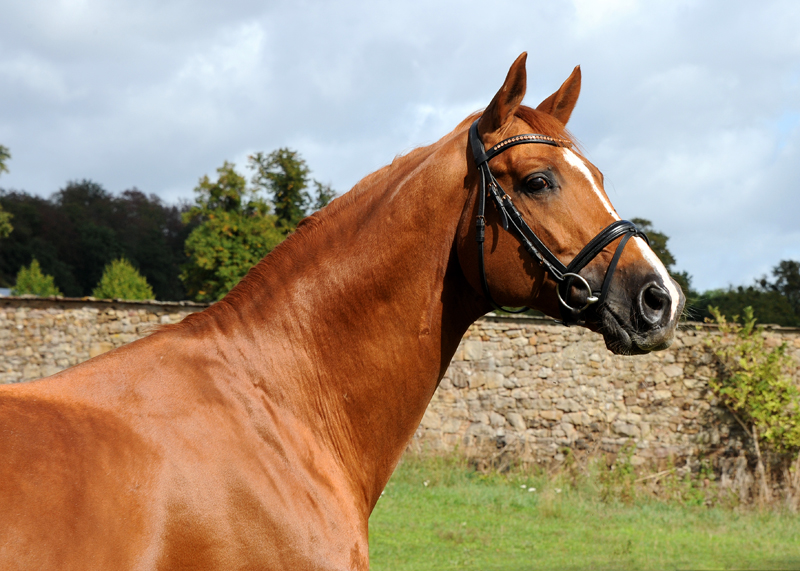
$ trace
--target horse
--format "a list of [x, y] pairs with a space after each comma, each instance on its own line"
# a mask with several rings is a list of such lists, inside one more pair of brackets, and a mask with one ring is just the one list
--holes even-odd
[[473, 114], [437, 142], [399, 156], [301, 224], [218, 303], [136, 341], [44, 379], [0, 388], [0, 563], [2, 569], [194, 569], [368, 569], [368, 518], [420, 421], [467, 327], [495, 307], [527, 307], [602, 334], [611, 352], [637, 355], [669, 346], [685, 299], [637, 227], [619, 218], [603, 189], [603, 174], [582, 155], [566, 128], [581, 89], [580, 67], [535, 109], [522, 105], [527, 83], [524, 52], [512, 65], [500, 89], [482, 113]]

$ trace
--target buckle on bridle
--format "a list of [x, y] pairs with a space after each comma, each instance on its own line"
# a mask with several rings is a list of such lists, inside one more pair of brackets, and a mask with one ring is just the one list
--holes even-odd
[[563, 278], [573, 277], [578, 279], [586, 289], [589, 295], [584, 306], [580, 308], [576, 308], [569, 305], [562, 297], [560, 287], [562, 282], [557, 285], [556, 290], [559, 302], [567, 309], [574, 312], [580, 313], [586, 310], [591, 305], [598, 302], [599, 298], [593, 294], [591, 287], [587, 280], [577, 273], [568, 272], [563, 274]]

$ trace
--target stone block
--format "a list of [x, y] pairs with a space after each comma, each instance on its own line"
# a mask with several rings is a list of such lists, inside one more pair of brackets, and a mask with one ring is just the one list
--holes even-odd
[[559, 410], [544, 410], [540, 412], [540, 417], [546, 420], [554, 421], [562, 419], [563, 412]]
[[612, 429], [615, 433], [623, 435], [628, 437], [635, 438], [639, 438], [641, 435], [641, 431], [637, 426], [621, 421], [617, 421], [612, 424]]
[[442, 421], [441, 416], [430, 408], [428, 408], [425, 413], [420, 424], [423, 427], [427, 429], [440, 429], [442, 425]]
[[518, 413], [510, 412], [506, 413], [505, 417], [509, 424], [515, 429], [519, 431], [525, 431], [527, 427], [526, 423], [522, 416]]
[[461, 428], [462, 421], [456, 418], [446, 418], [442, 424], [441, 431], [445, 434], [454, 434], [459, 432]]
[[463, 354], [464, 360], [469, 361], [476, 361], [481, 359], [483, 355], [483, 343], [478, 340], [469, 340], [464, 343]]

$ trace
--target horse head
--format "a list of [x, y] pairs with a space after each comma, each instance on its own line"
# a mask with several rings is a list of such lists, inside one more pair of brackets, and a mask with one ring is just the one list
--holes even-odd
[[470, 195], [459, 224], [457, 252], [466, 279], [484, 302], [486, 310], [503, 306], [526, 306], [569, 323], [580, 324], [603, 334], [607, 347], [617, 354], [640, 354], [670, 346], [686, 298], [650, 247], [644, 234], [631, 223], [620, 220], [603, 189], [603, 174], [578, 151], [565, 127], [579, 97], [581, 78], [578, 66], [560, 88], [534, 109], [521, 105], [526, 89], [525, 53], [513, 63], [502, 87], [470, 129], [468, 156], [469, 170], [465, 182]]

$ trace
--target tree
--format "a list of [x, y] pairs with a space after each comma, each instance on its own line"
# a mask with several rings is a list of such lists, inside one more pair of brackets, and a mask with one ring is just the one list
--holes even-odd
[[93, 181], [72, 181], [48, 199], [17, 191], [9, 192], [0, 191], [0, 205], [14, 216], [14, 232], [0, 242], [0, 286], [12, 283], [17, 271], [32, 258], [37, 258], [45, 272], [53, 275], [58, 286], [67, 296], [89, 296], [100, 279], [106, 264], [121, 257], [128, 259], [148, 281], [159, 300], [185, 300], [183, 285], [179, 278], [180, 267], [184, 260], [184, 242], [193, 226], [183, 223], [181, 206], [166, 205], [155, 195], [147, 195], [135, 188], [115, 196]]
[[264, 188], [269, 192], [277, 219], [285, 228], [293, 229], [305, 215], [305, 207], [311, 197], [306, 190], [309, 183], [309, 170], [305, 162], [298, 153], [287, 148], [280, 148], [265, 156], [261, 151], [249, 157], [250, 163], [250, 168], [255, 171], [252, 181], [254, 185]]
[[779, 261], [779, 264], [773, 268], [772, 273], [775, 279], [771, 283], [765, 276], [757, 281], [763, 290], [776, 292], [785, 297], [792, 308], [796, 316], [800, 317], [800, 262], [791, 260]]
[[0, 144], [0, 174], [4, 172], [8, 172], [8, 169], [6, 163], [11, 157], [10, 152], [8, 148]]
[[754, 314], [760, 322], [785, 326], [800, 326], [800, 262], [785, 259], [772, 269], [773, 281], [765, 276], [757, 280], [754, 285], [733, 287], [705, 292], [696, 299], [690, 311], [697, 318], [701, 319], [714, 317], [708, 306], [716, 306], [723, 315], [743, 315], [746, 307], [751, 307]]
[[283, 240], [285, 234], [276, 226], [277, 218], [269, 213], [269, 204], [260, 196], [258, 187], [248, 187], [246, 179], [235, 171], [235, 166], [227, 161], [217, 171], [219, 176], [215, 182], [204, 176], [196, 188], [196, 203], [184, 215], [185, 222], [198, 224], [189, 235], [185, 243], [185, 252], [189, 259], [182, 269], [181, 278], [190, 297], [202, 301], [214, 301], [220, 299], [263, 257]]
[[93, 297], [104, 299], [147, 300], [151, 300], [155, 298], [153, 291], [147, 281], [129, 261], [123, 258], [119, 258], [106, 265], [99, 283], [92, 293]]
[[713, 317], [709, 306], [717, 307], [723, 315], [743, 315], [746, 307], [751, 307], [755, 316], [762, 322], [784, 326], [800, 326], [800, 321], [794, 313], [787, 299], [779, 293], [774, 291], [765, 291], [756, 286], [739, 286], [707, 291], [698, 297], [690, 310], [690, 314], [695, 321]]
[[30, 266], [21, 268], [17, 275], [15, 284], [12, 290], [12, 295], [25, 295], [27, 294], [39, 296], [62, 296], [61, 292], [54, 284], [53, 276], [44, 274], [41, 270], [38, 260], [33, 259]]
[[324, 184], [314, 180], [314, 184], [316, 191], [316, 193], [311, 202], [311, 210], [314, 211], [320, 210], [329, 204], [335, 197], [336, 193], [329, 184]]
[[[0, 205], [0, 238], [8, 236], [13, 229], [11, 222], [12, 217], [9, 213], [4, 211]], [[12, 157], [11, 156], [8, 148], [0, 144], [0, 175], [4, 172], [8, 172], [8, 169], [5, 162]]]
[[157, 299], [166, 300], [178, 300], [185, 299], [185, 290], [179, 276], [182, 265], [185, 259], [184, 248], [185, 241], [194, 226], [183, 222], [182, 217], [182, 210], [188, 210], [188, 205], [183, 207], [165, 204], [155, 194], [148, 195], [134, 188], [126, 191], [114, 199], [116, 235], [125, 257], [138, 269], [152, 287]]
[[[259, 152], [249, 157], [249, 168], [255, 172], [252, 178], [253, 185], [266, 191], [274, 207], [274, 211], [281, 227], [287, 232], [293, 230], [302, 218], [314, 211], [326, 206], [335, 195], [331, 187], [309, 178], [310, 171], [305, 162], [298, 153], [287, 148], [280, 148], [267, 155]], [[306, 190], [312, 181], [316, 191], [313, 196]]]
[[113, 260], [126, 255], [123, 246], [118, 238], [118, 230], [121, 226], [116, 219], [114, 196], [98, 183], [86, 179], [79, 181], [72, 181], [52, 196], [50, 200], [63, 215], [66, 223], [64, 231], [71, 241], [61, 247], [65, 260], [73, 269], [73, 274], [80, 286], [80, 295], [88, 295], [99, 281], [106, 265]]

